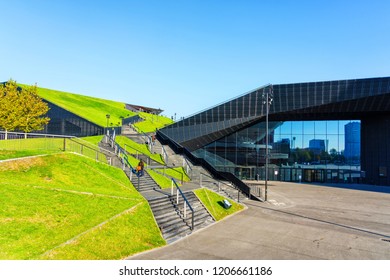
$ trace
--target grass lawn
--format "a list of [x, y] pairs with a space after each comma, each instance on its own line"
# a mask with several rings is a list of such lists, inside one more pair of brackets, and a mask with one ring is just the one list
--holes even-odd
[[143, 112], [139, 113], [139, 116], [145, 120], [134, 124], [134, 125], [139, 133], [145, 132], [143, 133], [155, 132], [157, 128], [158, 129], [162, 128], [173, 123], [173, 121], [169, 118], [163, 116], [159, 116]]
[[176, 167], [174, 168], [165, 168], [165, 170], [162, 168], [157, 168], [153, 170], [160, 172], [159, 173], [164, 173], [167, 177], [176, 179], [176, 181], [181, 182], [183, 178], [183, 182], [189, 182], [190, 180], [190, 179], [185, 172], [183, 167]]
[[121, 170], [74, 154], [62, 153], [40, 157], [0, 163], [0, 202], [2, 206], [0, 212], [0, 259], [120, 259], [141, 251], [161, 246], [165, 243], [155, 222], [147, 202], [134, 188]]
[[[232, 200], [218, 194], [212, 191], [205, 188], [201, 188], [194, 191], [195, 193], [215, 219], [217, 221], [221, 220], [227, 216], [232, 214], [243, 209], [244, 207], [243, 205], [239, 204]], [[225, 209], [223, 205], [223, 200], [226, 199], [233, 205], [229, 209]]]
[[0, 160], [3, 160], [17, 158], [32, 156], [40, 155], [45, 154], [51, 154], [55, 151], [49, 151], [51, 150], [46, 151], [42, 150], [30, 150], [18, 151], [0, 150]]
[[0, 160], [3, 159], [16, 158], [35, 155], [50, 154], [63, 151], [64, 147], [69, 152], [75, 152], [93, 159], [97, 159], [102, 162], [107, 162], [106, 156], [102, 153], [96, 151], [100, 150], [95, 144], [101, 136], [85, 137], [83, 141], [81, 138], [68, 138], [64, 139], [58, 138], [32, 138], [26, 139], [4, 140], [0, 140]]
[[38, 88], [38, 92], [39, 96], [65, 109], [90, 121], [103, 127], [106, 127], [107, 123], [106, 114], [110, 114], [109, 126], [121, 126], [121, 117], [125, 118], [130, 117], [136, 114], [126, 109], [124, 103], [81, 95], [43, 88]]
[[89, 143], [93, 145], [94, 146], [98, 146], [98, 143], [102, 140], [104, 136], [102, 135], [98, 135], [96, 136], [92, 136], [84, 137], [80, 138], [80, 139]]
[[140, 144], [124, 136], [116, 136], [116, 142], [123, 148], [128, 152], [131, 154], [137, 154], [137, 152], [145, 155], [148, 156], [155, 161], [161, 164], [164, 164], [164, 162], [161, 154], [154, 154], [150, 152], [147, 145], [145, 144]]
[[[148, 172], [148, 173], [159, 186], [163, 189], [170, 188], [171, 186], [171, 179], [151, 169], [150, 169], [146, 171]], [[179, 186], [180, 186], [180, 182], [177, 182]]]
[[0, 150], [19, 151], [35, 151], [39, 152], [56, 151], [58, 152], [63, 150], [64, 142], [63, 138], [30, 138], [26, 139], [18, 139], [0, 140]]

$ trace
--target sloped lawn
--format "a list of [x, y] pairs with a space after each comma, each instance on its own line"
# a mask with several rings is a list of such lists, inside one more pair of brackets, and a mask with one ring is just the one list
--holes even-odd
[[0, 248], [0, 259], [120, 259], [141, 251], [161, 246], [165, 243], [154, 220], [147, 202], [134, 188], [121, 170], [74, 154], [63, 153], [59, 154], [0, 163]]

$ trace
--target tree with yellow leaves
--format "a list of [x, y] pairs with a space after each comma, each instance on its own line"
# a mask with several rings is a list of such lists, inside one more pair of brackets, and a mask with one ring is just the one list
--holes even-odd
[[48, 105], [38, 96], [36, 85], [23, 88], [18, 86], [16, 82], [12, 80], [10, 80], [0, 87], [0, 127], [4, 129], [6, 133], [6, 140], [7, 138], [7, 132], [16, 130], [25, 132], [26, 133], [38, 130], [42, 130], [44, 127], [50, 120], [46, 115], [49, 109]]

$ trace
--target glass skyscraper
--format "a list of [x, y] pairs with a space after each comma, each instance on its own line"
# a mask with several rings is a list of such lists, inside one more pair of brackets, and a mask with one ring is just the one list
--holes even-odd
[[360, 148], [360, 135], [361, 131], [360, 126], [360, 122], [351, 122], [345, 125], [345, 148], [344, 155], [347, 161], [353, 163], [357, 164], [360, 163], [360, 153], [361, 155]]

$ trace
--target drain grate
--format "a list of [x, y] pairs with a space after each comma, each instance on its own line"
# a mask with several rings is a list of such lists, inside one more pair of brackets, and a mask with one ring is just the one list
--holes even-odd
[[382, 238], [381, 240], [386, 242], [390, 242], [390, 239], [386, 239]]

